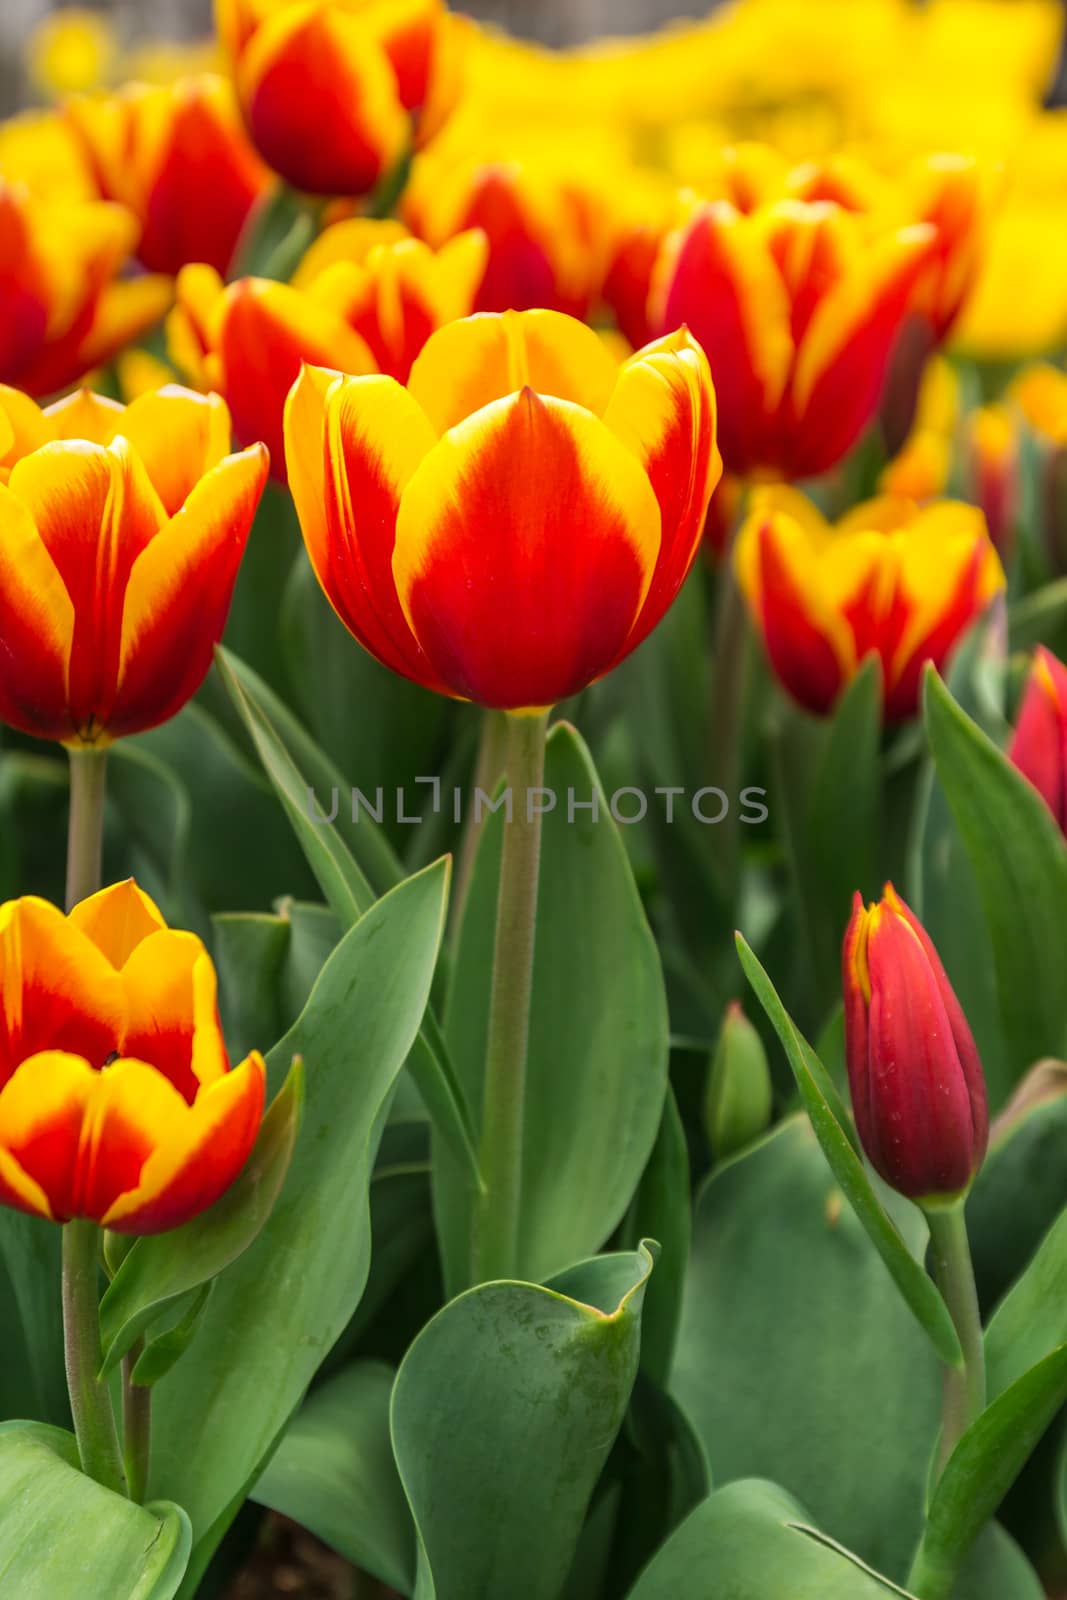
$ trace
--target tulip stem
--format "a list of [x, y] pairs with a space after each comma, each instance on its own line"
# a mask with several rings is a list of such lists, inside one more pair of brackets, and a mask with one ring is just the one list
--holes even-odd
[[487, 708], [481, 712], [482, 719], [472, 789], [459, 850], [451, 908], [451, 923], [454, 933], [458, 934], [465, 908], [484, 819], [480, 795], [491, 796], [504, 769], [509, 717], [507, 713]]
[[82, 1470], [107, 1488], [124, 1495], [127, 1491], [108, 1384], [98, 1376], [102, 1361], [99, 1321], [98, 1227], [91, 1222], [76, 1218], [62, 1228], [62, 1296], [67, 1384]]
[[103, 826], [106, 791], [106, 750], [91, 748], [71, 748], [69, 752], [70, 776], [70, 802], [67, 857], [66, 904], [68, 911], [81, 900], [95, 893], [101, 887]]
[[523, 1143], [524, 1102], [533, 971], [541, 837], [540, 801], [535, 796], [543, 781], [548, 712], [532, 715], [508, 715], [505, 767], [512, 800], [504, 825], [494, 949], [481, 1137], [481, 1165], [486, 1187], [477, 1215], [474, 1252], [477, 1281], [513, 1276], [517, 1270]]
[[151, 1387], [134, 1384], [133, 1372], [144, 1347], [143, 1340], [137, 1340], [123, 1359], [122, 1367], [123, 1387], [123, 1451], [130, 1498], [139, 1503], [143, 1502], [146, 1491], [150, 1456], [151, 1426]]
[[930, 1208], [926, 1212], [930, 1233], [932, 1270], [959, 1336], [964, 1359], [963, 1371], [947, 1367], [945, 1375], [940, 1463], [943, 1467], [965, 1431], [986, 1408], [986, 1383], [983, 1332], [964, 1212], [964, 1202], [960, 1200], [948, 1208]]

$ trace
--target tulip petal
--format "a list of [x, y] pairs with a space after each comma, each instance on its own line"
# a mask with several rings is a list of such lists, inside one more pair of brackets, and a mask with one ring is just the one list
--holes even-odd
[[0, 420], [4, 425], [4, 438], [0, 446], [0, 480], [6, 482], [10, 469], [18, 459], [43, 445], [52, 437], [46, 417], [34, 400], [20, 390], [0, 384]]
[[605, 412], [618, 372], [600, 337], [590, 328], [556, 311], [537, 310], [479, 315], [448, 324], [433, 333], [412, 366], [408, 389], [441, 435], [487, 404], [528, 387], [539, 394], [573, 402], [600, 416]]
[[121, 619], [117, 685], [109, 726], [116, 736], [141, 731], [169, 719], [197, 691], [210, 666], [213, 649], [223, 634], [238, 569], [268, 472], [267, 451], [259, 445], [224, 460], [195, 485], [181, 509], [138, 556], [130, 572]]
[[698, 550], [710, 496], [721, 475], [722, 465], [716, 443], [715, 398], [706, 359], [696, 342], [683, 330], [647, 347], [623, 365], [603, 419], [644, 466], [661, 509], [662, 540], [653, 579], [628, 649], [633, 647], [655, 627], [677, 595]]
[[230, 416], [227, 407], [217, 394], [202, 395], [172, 383], [135, 398], [125, 411], [120, 429], [142, 460], [168, 516], [173, 516], [183, 505], [194, 485], [229, 453], [231, 446]]
[[265, 1066], [261, 1056], [255, 1053], [198, 1095], [194, 1105], [168, 1124], [165, 1139], [159, 1138], [157, 1151], [147, 1160], [137, 1186], [117, 1199], [103, 1219], [104, 1225], [118, 1232], [140, 1234], [161, 1232], [190, 1220], [215, 1202], [236, 1179], [252, 1151], [261, 1122], [265, 1092]]
[[11, 726], [36, 736], [64, 740], [74, 735], [68, 708], [68, 664], [74, 636], [75, 618], [73, 602], [26, 506], [5, 486], [0, 484], [0, 718]]
[[55, 1220], [47, 1196], [41, 1186], [24, 1171], [16, 1159], [0, 1143], [0, 1204], [49, 1220]]
[[567, 401], [539, 396], [529, 389], [489, 405], [446, 434], [422, 461], [401, 497], [393, 562], [397, 591], [411, 627], [437, 672], [453, 693], [488, 706], [512, 709], [548, 706], [583, 687], [607, 670], [621, 653], [652, 580], [660, 545], [660, 511], [644, 468], [600, 420]]
[[[296, 469], [294, 496], [312, 565], [327, 596], [341, 620], [362, 646], [393, 670], [435, 689], [441, 687], [413, 638], [396, 594], [392, 568], [397, 512], [404, 487], [436, 440], [428, 421], [408, 392], [392, 379], [382, 376], [342, 379], [328, 389], [329, 373], [307, 368], [292, 395], [286, 418], [287, 438]], [[320, 465], [313, 459], [317, 434]]]
[[190, 1105], [201, 1087], [225, 1075], [228, 1065], [217, 1008], [217, 984], [214, 968], [201, 940], [194, 934], [165, 928], [149, 934], [131, 953], [122, 974], [127, 1001], [127, 1017], [122, 1052], [148, 1061], [171, 1082]]
[[153, 933], [166, 928], [166, 924], [154, 901], [130, 878], [99, 891], [76, 904], [68, 914], [67, 921], [89, 939], [118, 972], [124, 967], [135, 949]]
[[76, 925], [71, 925], [58, 909], [44, 900], [29, 896], [0, 905], [0, 1086], [28, 1056], [50, 1049], [73, 1052], [99, 1067], [120, 1044], [125, 1020], [125, 1003], [120, 980], [108, 959]]
[[1044, 798], [1062, 830], [1067, 831], [1067, 668], [1042, 645], [1035, 653], [1033, 664], [1008, 753], [1009, 758]]

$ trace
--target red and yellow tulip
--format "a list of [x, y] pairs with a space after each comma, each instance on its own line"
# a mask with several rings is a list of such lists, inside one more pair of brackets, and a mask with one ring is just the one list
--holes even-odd
[[1067, 667], [1043, 645], [1036, 650], [1008, 754], [1010, 760], [1041, 794], [1061, 829], [1067, 835]]
[[151, 1234], [177, 1227], [212, 1205], [236, 1179], [255, 1142], [263, 1111], [266, 1066], [256, 1051], [231, 1070], [217, 1015], [215, 970], [199, 937], [168, 928], [154, 903], [129, 879], [81, 901], [66, 917], [47, 901], [27, 896], [0, 907], [0, 1203], [59, 1223], [84, 1217], [123, 1234]]
[[231, 456], [229, 415], [222, 400], [173, 387], [142, 396], [127, 408], [84, 390], [42, 411], [21, 392], [0, 388], [0, 502], [4, 532], [0, 553], [0, 719], [23, 732], [74, 746], [104, 746], [118, 736], [139, 732], [172, 717], [200, 686], [223, 630], [239, 565], [267, 472], [267, 452], [261, 444]]
[[420, 144], [435, 133], [450, 113], [460, 90], [464, 28], [438, 0], [217, 0], [216, 13], [221, 40], [232, 64], [237, 93], [252, 141], [266, 162], [295, 188], [314, 194], [358, 196], [369, 192], [396, 166], [413, 143]]
[[486, 261], [485, 237], [474, 231], [458, 236], [435, 253], [396, 223], [352, 218], [329, 227], [311, 248], [289, 285], [258, 278], [243, 278], [227, 286], [210, 266], [189, 266], [178, 277], [176, 306], [167, 325], [173, 359], [191, 383], [223, 393], [233, 414], [236, 435], [243, 443], [263, 439], [270, 448], [274, 476], [286, 481], [282, 421], [286, 397], [304, 362], [329, 365], [354, 374], [384, 373], [406, 382], [413, 360], [433, 330], [469, 312]]
[[1019, 470], [1020, 466], [1018, 429], [1009, 407], [1002, 404], [991, 404], [974, 409], [966, 418], [965, 437], [966, 468], [970, 495], [982, 509], [992, 539], [1003, 559], [1009, 558], [1015, 544], [1020, 500]]
[[711, 490], [719, 476], [714, 397], [702, 351], [683, 329], [617, 365], [595, 332], [557, 312], [535, 311], [471, 317], [436, 331], [416, 360], [406, 389], [389, 377], [345, 377], [333, 371], [306, 367], [287, 404], [285, 427], [290, 482], [313, 567], [337, 614], [360, 643], [388, 667], [439, 692], [508, 710], [549, 707], [608, 672], [652, 630], [673, 600], [695, 556]]
[[857, 893], [843, 948], [843, 981], [847, 1063], [853, 1111], [861, 1143], [876, 1170], [894, 1190], [916, 1200], [951, 1199], [967, 1190], [984, 1157], [988, 1136], [988, 1110], [984, 1077], [974, 1038], [928, 933], [889, 883], [880, 902], [865, 908]]
[[0, 380], [42, 397], [67, 387], [160, 319], [170, 300], [171, 288], [168, 279], [149, 276], [121, 279], [116, 276], [137, 242], [138, 226], [132, 213], [114, 204], [37, 199], [21, 187], [0, 181]]
[[923, 666], [928, 660], [940, 667], [967, 628], [1005, 586], [1004, 573], [979, 509], [946, 500], [920, 508], [908, 501], [883, 498], [855, 507], [835, 527], [828, 524], [810, 501], [793, 489], [772, 487], [759, 492], [737, 542], [736, 572], [775, 673], [794, 698], [813, 712], [826, 713], [872, 651], [880, 658], [886, 720], [911, 717], [917, 708]]
[[162, 86], [132, 84], [113, 96], [77, 99], [68, 105], [67, 114], [93, 171], [102, 197], [124, 203], [142, 223], [137, 256], [148, 269], [173, 275], [189, 262], [206, 262], [226, 273], [253, 203], [270, 182], [270, 175], [248, 141], [229, 83], [215, 74], [205, 74]]
[[662, 328], [686, 322], [705, 349], [720, 399], [722, 452], [727, 469], [739, 473], [768, 472], [795, 480], [823, 474], [846, 454], [876, 411], [894, 344], [936, 236], [928, 225], [879, 231], [865, 218], [830, 202], [786, 199], [746, 214], [726, 200], [697, 205], [689, 221], [668, 239], [657, 264], [651, 302], [653, 325]]

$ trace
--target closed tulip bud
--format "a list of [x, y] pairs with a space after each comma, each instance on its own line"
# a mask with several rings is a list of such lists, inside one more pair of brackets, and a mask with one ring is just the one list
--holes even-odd
[[843, 948], [843, 982], [847, 1065], [854, 1116], [861, 1143], [876, 1172], [896, 1191], [916, 1201], [948, 1201], [966, 1193], [984, 1157], [988, 1138], [988, 1108], [983, 1073], [972, 1033], [930, 938], [914, 914], [887, 883], [882, 900], [865, 908], [857, 893]]
[[0, 389], [0, 505], [4, 530], [0, 561], [0, 719], [22, 732], [73, 746], [105, 746], [118, 736], [139, 733], [172, 717], [199, 688], [223, 631], [242, 554], [268, 471], [263, 445], [230, 455], [230, 417], [221, 399], [170, 387], [139, 397], [128, 408], [84, 390], [42, 411], [19, 391]]
[[225, 274], [253, 204], [272, 178], [250, 144], [229, 83], [215, 74], [204, 74], [164, 86], [130, 85], [112, 96], [74, 100], [67, 107], [67, 118], [81, 143], [103, 198], [124, 203], [142, 224], [137, 257], [149, 270], [174, 275], [188, 262], [206, 262]]
[[1067, 667], [1044, 646], [1037, 648], [1008, 753], [1009, 759], [1041, 794], [1061, 829], [1067, 835]]
[[772, 1107], [772, 1087], [766, 1053], [758, 1033], [745, 1015], [739, 1002], [733, 1001], [727, 1009], [712, 1060], [705, 1100], [705, 1126], [712, 1151], [717, 1160], [722, 1160], [755, 1140], [769, 1124]]
[[131, 881], [112, 886], [75, 906], [67, 917], [47, 902], [29, 896], [0, 905], [0, 1203], [58, 1223], [83, 1217], [121, 1234], [151, 1234], [178, 1227], [215, 1202], [236, 1179], [255, 1142], [263, 1110], [266, 1066], [257, 1051], [231, 1070], [218, 1021], [215, 970], [199, 937], [168, 928], [154, 903]]
[[778, 486], [755, 494], [752, 511], [737, 537], [735, 561], [739, 580], [777, 676], [798, 702], [815, 713], [826, 713], [872, 651], [881, 659], [885, 720], [894, 722], [916, 714], [924, 663], [942, 665], [964, 633], [1005, 585], [1004, 573], [979, 510], [959, 502], [941, 501], [920, 508], [910, 501], [881, 498], [856, 507], [834, 527], [827, 523], [810, 500], [794, 490]]
[[617, 365], [594, 330], [557, 313], [539, 311], [477, 316], [451, 323], [430, 336], [404, 387], [389, 377], [350, 377], [307, 366], [286, 403], [285, 436], [290, 483], [313, 568], [337, 614], [360, 643], [388, 667], [436, 691], [507, 711], [549, 707], [606, 674], [644, 639], [669, 607], [695, 558], [710, 492], [719, 475], [714, 398], [703, 354], [684, 329]]
[[358, 196], [368, 193], [393, 169], [413, 143], [421, 144], [445, 122], [459, 94], [465, 29], [461, 20], [450, 15], [438, 0], [216, 0], [219, 35], [232, 64], [237, 93], [251, 138], [263, 159], [293, 187], [312, 194]]
[[78, 203], [67, 198], [41, 199], [0, 180], [0, 382], [45, 397], [67, 387], [158, 321], [172, 298], [169, 280], [154, 276], [120, 279], [117, 274], [138, 241], [138, 223], [128, 209], [105, 201]]

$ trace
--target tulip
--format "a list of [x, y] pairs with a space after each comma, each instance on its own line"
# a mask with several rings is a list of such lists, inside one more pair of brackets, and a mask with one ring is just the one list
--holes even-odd
[[157, 321], [170, 301], [170, 286], [166, 279], [146, 276], [116, 282], [116, 273], [137, 242], [137, 222], [126, 209], [109, 203], [42, 200], [0, 179], [0, 380], [36, 395], [48, 395], [70, 385]]
[[491, 312], [545, 308], [584, 319], [598, 298], [608, 269], [611, 240], [607, 210], [603, 198], [586, 178], [573, 174], [561, 175], [554, 164], [531, 161], [447, 161], [432, 152], [415, 164], [403, 212], [413, 231], [438, 249], [462, 230], [479, 228], [488, 238], [488, 263], [472, 309]]
[[164, 86], [131, 85], [111, 97], [76, 99], [67, 108], [68, 119], [95, 174], [101, 197], [126, 204], [142, 224], [137, 256], [147, 269], [174, 275], [188, 262], [207, 262], [225, 274], [252, 206], [271, 178], [248, 141], [229, 83], [215, 74], [204, 74]]
[[286, 404], [285, 432], [290, 482], [312, 565], [337, 614], [361, 644], [388, 667], [436, 691], [506, 710], [549, 707], [606, 674], [650, 632], [673, 600], [695, 557], [710, 493], [719, 475], [714, 398], [703, 354], [684, 329], [616, 365], [595, 332], [555, 312], [472, 316], [435, 332], [415, 361], [406, 389], [389, 377], [351, 377], [306, 367]]
[[756, 495], [752, 512], [738, 536], [736, 559], [738, 579], [777, 676], [800, 704], [817, 713], [826, 713], [872, 651], [881, 659], [885, 719], [895, 721], [912, 716], [917, 709], [923, 665], [930, 660], [940, 667], [967, 628], [1005, 586], [1004, 573], [979, 509], [946, 500], [923, 507], [885, 497], [854, 508], [835, 528], [826, 523], [813, 504], [797, 492], [779, 486]]
[[1019, 505], [1019, 456], [1017, 430], [1007, 406], [993, 404], [977, 408], [969, 416], [966, 423], [970, 493], [984, 513], [991, 538], [1004, 560], [1008, 558], [1014, 546]]
[[80, 1217], [125, 1234], [152, 1234], [177, 1227], [212, 1205], [236, 1179], [255, 1142], [263, 1110], [266, 1067], [256, 1051], [231, 1070], [217, 1017], [215, 969], [199, 937], [168, 928], [154, 903], [129, 879], [81, 901], [67, 917], [46, 901], [29, 896], [0, 905], [0, 1203], [60, 1223]]
[[201, 388], [218, 390], [230, 406], [238, 439], [246, 443], [262, 438], [269, 446], [275, 478], [286, 482], [282, 421], [286, 397], [303, 364], [328, 364], [355, 375], [382, 372], [406, 382], [413, 360], [432, 330], [469, 312], [485, 262], [485, 239], [475, 231], [460, 235], [435, 253], [396, 223], [351, 218], [327, 228], [298, 267], [291, 285], [247, 277], [227, 286], [209, 265], [189, 266], [178, 277], [176, 306], [167, 325], [172, 357], [189, 380]]
[[263, 445], [230, 456], [228, 412], [221, 400], [170, 386], [123, 406], [83, 390], [43, 411], [18, 391], [0, 389], [0, 504], [5, 532], [0, 557], [0, 719], [28, 734], [80, 748], [102, 749], [116, 737], [146, 730], [174, 715], [198, 689], [211, 663], [213, 647], [221, 637], [241, 556], [268, 470]]
[[853, 1110], [861, 1143], [875, 1169], [895, 1191], [918, 1201], [947, 1200], [967, 1190], [984, 1157], [988, 1136], [988, 1110], [982, 1068], [971, 1031], [928, 933], [888, 883], [881, 901], [866, 908], [857, 892], [843, 948], [846, 1055]]
[[741, 474], [766, 471], [790, 479], [813, 477], [833, 467], [850, 449], [877, 409], [893, 346], [934, 240], [934, 230], [925, 224], [878, 232], [868, 219], [828, 202], [787, 199], [745, 215], [727, 200], [698, 205], [687, 223], [668, 239], [657, 263], [650, 302], [655, 328], [687, 323], [705, 349], [721, 403], [721, 446], [726, 469]]
[[958, 379], [946, 358], [937, 354], [928, 361], [922, 376], [912, 427], [900, 450], [887, 464], [879, 476], [878, 489], [880, 494], [915, 501], [930, 500], [944, 493], [949, 480], [954, 445], [961, 411]]
[[1008, 753], [1010, 760], [1040, 793], [1062, 830], [1067, 834], [1067, 668], [1044, 646], [1037, 648]]
[[926, 266], [917, 283], [911, 309], [929, 324], [935, 344], [942, 344], [956, 324], [977, 283], [985, 258], [994, 208], [994, 180], [974, 158], [952, 153], [937, 153], [922, 159], [901, 176], [908, 218], [935, 228], [935, 242]]
[[252, 141], [265, 161], [293, 187], [312, 194], [358, 196], [370, 192], [398, 163], [412, 143], [423, 144], [446, 120], [459, 93], [463, 27], [435, 0], [235, 0], [218, 0], [216, 11], [221, 40], [232, 64], [237, 94]]

